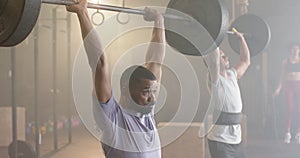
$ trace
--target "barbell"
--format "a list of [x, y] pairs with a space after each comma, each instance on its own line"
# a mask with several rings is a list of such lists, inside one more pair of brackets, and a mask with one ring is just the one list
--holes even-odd
[[[220, 45], [226, 35], [228, 35], [228, 40], [230, 45], [236, 53], [240, 53], [240, 43], [238, 39], [231, 31], [233, 27], [243, 34], [250, 50], [250, 55], [253, 56], [257, 55], [265, 49], [269, 43], [271, 35], [270, 29], [265, 20], [253, 14], [244, 14], [233, 21], [229, 27], [229, 14], [226, 8], [223, 0], [171, 0], [167, 7], [166, 14], [171, 14], [179, 16], [185, 14], [190, 16], [197, 21], [193, 22], [186, 22], [169, 19], [165, 19], [166, 31], [166, 39], [169, 45], [176, 49], [180, 52], [187, 55], [199, 56], [206, 55]], [[197, 22], [201, 24], [201, 26], [197, 25]]]
[[[257, 16], [252, 14], [246, 14], [239, 17], [228, 28], [229, 22], [229, 17], [228, 12], [222, 0], [170, 0], [167, 7], [166, 12], [162, 15], [165, 17], [166, 39], [169, 45], [185, 55], [201, 56], [207, 54], [220, 45], [227, 33], [230, 45], [238, 54], [239, 50], [239, 41], [232, 35], [230, 35], [230, 29], [235, 28], [244, 34], [252, 56], [253, 56], [261, 52], [268, 44], [270, 40], [270, 30], [268, 25], [264, 20]], [[36, 22], [39, 15], [41, 4], [43, 3], [59, 5], [67, 5], [74, 4], [74, 2], [70, 0], [1, 0], [0, 5], [0, 46], [6, 47], [15, 46], [24, 40], [31, 32]], [[94, 9], [98, 9], [144, 15], [146, 11], [142, 10], [108, 5], [88, 3], [88, 8]]]

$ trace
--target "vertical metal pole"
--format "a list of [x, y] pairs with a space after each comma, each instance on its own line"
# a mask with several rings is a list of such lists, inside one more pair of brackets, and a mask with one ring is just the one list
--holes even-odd
[[39, 116], [38, 99], [38, 85], [39, 81], [38, 74], [38, 70], [39, 66], [38, 61], [38, 54], [39, 42], [38, 44], [39, 38], [39, 27], [40, 26], [36, 25], [34, 31], [34, 100], [35, 118], [35, 142], [36, 154], [37, 158], [39, 158], [40, 154], [40, 144], [39, 142], [41, 141], [39, 136], [40, 134], [39, 127]]
[[15, 101], [15, 72], [16, 68], [15, 57], [16, 49], [17, 48], [13, 47], [11, 49], [11, 72], [12, 70], [11, 79], [11, 93], [12, 113], [12, 137], [15, 150], [14, 156], [12, 157], [17, 158], [18, 158], [18, 154], [17, 137], [17, 109]]
[[56, 151], [58, 149], [57, 134], [57, 127], [56, 104], [57, 87], [56, 82], [56, 65], [57, 48], [56, 39], [57, 21], [57, 15], [56, 11], [57, 7], [56, 7], [51, 11], [53, 12], [53, 16], [52, 20], [53, 24], [53, 31], [52, 29], [53, 37], [53, 66], [53, 89], [53, 119], [54, 125], [53, 129], [54, 145], [54, 150]]
[[[262, 102], [263, 108], [262, 110], [263, 120], [267, 120], [267, 111], [270, 111], [270, 107], [268, 103], [268, 95], [269, 97], [268, 92], [269, 94], [268, 89], [268, 54], [267, 52], [263, 52], [262, 55], [262, 79], [263, 83], [262, 81], [263, 87], [263, 104]], [[266, 121], [263, 121], [263, 125], [265, 128], [266, 122]]]
[[68, 71], [67, 69], [68, 75], [68, 79], [67, 96], [68, 114], [68, 142], [71, 143], [72, 143], [72, 131], [71, 108], [71, 89], [71, 82], [72, 84], [71, 77], [72, 73], [71, 58], [71, 17], [69, 12], [67, 15], [67, 49], [68, 56], [67, 54], [67, 63]]
[[235, 6], [236, 2], [236, 0], [232, 0], [232, 13], [231, 17], [232, 15], [230, 22], [231, 23], [235, 20], [236, 12], [235, 11], [236, 7], [235, 9], [236, 4]]

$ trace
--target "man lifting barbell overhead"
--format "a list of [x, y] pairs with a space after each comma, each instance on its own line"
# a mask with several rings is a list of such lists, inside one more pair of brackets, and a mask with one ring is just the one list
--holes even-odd
[[239, 87], [237, 80], [243, 76], [250, 64], [250, 52], [243, 34], [238, 32], [233, 28], [234, 35], [239, 39], [240, 43], [240, 59], [238, 63], [231, 68], [230, 69], [230, 64], [229, 59], [226, 55], [222, 50], [218, 48], [213, 52], [204, 57], [208, 67], [209, 71], [209, 80], [208, 82], [211, 94], [211, 100], [209, 106], [214, 108], [214, 124], [208, 134], [207, 139], [208, 137], [209, 150], [212, 158], [244, 158], [242, 143], [241, 125], [240, 125], [242, 118], [242, 100]]
[[[222, 0], [170, 0], [166, 14], [160, 14], [155, 10], [148, 8], [141, 10], [88, 3], [87, 0], [9, 0], [7, 6], [0, 16], [0, 20], [6, 20], [12, 25], [3, 29], [0, 35], [0, 46], [14, 46], [24, 40], [36, 22], [41, 3], [66, 5], [68, 11], [76, 13], [81, 27], [81, 32], [85, 49], [93, 75], [94, 83], [93, 102], [94, 116], [97, 124], [102, 131], [102, 146], [107, 157], [161, 157], [160, 148], [160, 142], [155, 124], [153, 113], [162, 73], [161, 69], [165, 54], [165, 35], [169, 45], [186, 55], [204, 56], [207, 60], [211, 75], [212, 102], [221, 112], [214, 127], [208, 136], [210, 152], [213, 158], [226, 157], [243, 157], [241, 141], [241, 129], [240, 125], [242, 106], [242, 102], [239, 88], [237, 81], [246, 71], [250, 63], [250, 56], [260, 53], [267, 45], [270, 39], [270, 33], [268, 25], [260, 18], [256, 16], [245, 15], [235, 21], [228, 28], [228, 12], [224, 6]], [[87, 8], [131, 13], [143, 15], [146, 21], [153, 21], [154, 25], [151, 43], [147, 52], [145, 65], [129, 67], [122, 75], [120, 83], [121, 91], [120, 103], [116, 101], [112, 90], [111, 77], [108, 68], [108, 64], [100, 38], [94, 29], [88, 14]], [[234, 34], [229, 36], [230, 44], [240, 56], [240, 60], [233, 68], [229, 68], [229, 60], [223, 51], [218, 48], [227, 33]], [[20, 5], [15, 14], [9, 14], [13, 3]], [[228, 32], [235, 27], [237, 31]], [[232, 152], [227, 148], [235, 148]], [[255, 41], [252, 46], [251, 41]]]
[[[261, 18], [252, 14], [245, 14], [239, 17], [228, 28], [228, 12], [222, 0], [170, 0], [167, 7], [165, 14], [162, 14], [165, 19], [166, 41], [167, 39], [168, 44], [183, 54], [189, 55], [200, 56], [208, 54], [221, 44], [226, 34], [228, 34], [233, 27], [243, 33], [247, 42], [252, 56], [261, 53], [269, 43], [270, 39], [270, 30], [268, 24]], [[37, 20], [42, 3], [58, 5], [69, 5], [75, 3], [71, 0], [10, 0], [5, 3], [1, 3], [1, 8], [4, 8], [3, 12], [0, 16], [0, 22], [5, 22], [6, 24], [1, 31], [0, 38], [0, 46], [8, 47], [17, 45], [25, 39], [34, 27]], [[87, 7], [92, 9], [113, 11], [144, 15], [146, 11], [142, 10], [122, 7], [100, 4], [87, 3]], [[239, 53], [239, 42], [234, 36], [230, 35], [228, 36], [230, 45], [235, 52]], [[11, 18], [11, 16], [15, 17], [17, 18]]]
[[93, 110], [95, 120], [102, 133], [101, 139], [102, 147], [107, 158], [115, 158], [119, 157], [128, 158], [157, 158], [161, 157], [160, 141], [158, 135], [154, 118], [154, 108], [161, 78], [162, 73], [161, 68], [165, 53], [164, 17], [155, 10], [146, 7], [145, 10], [144, 20], [149, 21], [154, 21], [154, 25], [152, 39], [146, 54], [146, 64], [141, 66], [135, 65], [130, 67], [123, 72], [120, 81], [121, 93], [120, 102], [116, 101], [112, 88], [108, 64], [100, 38], [95, 30], [94, 30], [87, 11], [87, 0], [77, 0], [78, 3], [66, 7], [68, 11], [77, 13], [81, 28], [82, 36], [88, 60], [94, 76]]

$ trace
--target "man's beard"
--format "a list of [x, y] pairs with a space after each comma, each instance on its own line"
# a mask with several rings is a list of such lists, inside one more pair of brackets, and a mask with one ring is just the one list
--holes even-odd
[[144, 105], [140, 105], [135, 102], [131, 97], [130, 99], [126, 99], [128, 100], [127, 105], [128, 103], [127, 107], [131, 110], [135, 110], [133, 111], [140, 113], [144, 115], [148, 114], [154, 111], [154, 106], [155, 108], [156, 101], [149, 102], [148, 104]]

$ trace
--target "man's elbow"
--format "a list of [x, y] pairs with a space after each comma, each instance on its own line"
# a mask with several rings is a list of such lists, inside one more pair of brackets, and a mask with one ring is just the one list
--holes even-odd
[[251, 63], [250, 60], [247, 60], [246, 62], [246, 66], [249, 67]]
[[248, 58], [242, 58], [241, 61], [243, 64], [244, 65], [248, 67], [248, 65], [249, 67], [251, 63], [250, 58], [251, 57], [246, 57]]

